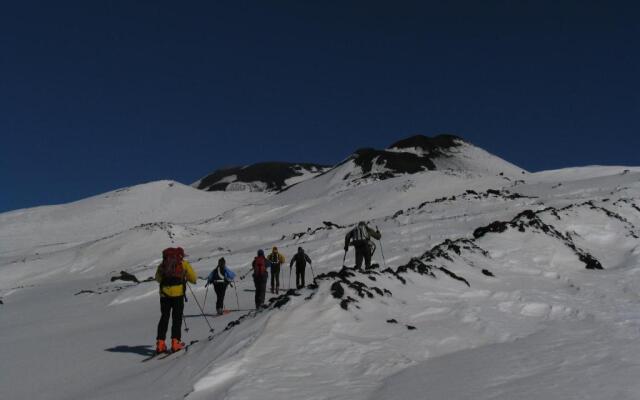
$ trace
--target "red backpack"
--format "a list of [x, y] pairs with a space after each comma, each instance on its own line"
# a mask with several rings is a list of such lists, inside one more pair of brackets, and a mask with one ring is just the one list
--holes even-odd
[[253, 265], [254, 269], [254, 275], [263, 276], [267, 274], [266, 263], [266, 258], [263, 256], [259, 256], [254, 259]]
[[163, 251], [163, 260], [160, 267], [160, 272], [162, 279], [161, 286], [170, 286], [179, 285], [184, 283], [184, 278], [185, 272], [182, 264], [184, 253], [181, 248], [168, 248]]

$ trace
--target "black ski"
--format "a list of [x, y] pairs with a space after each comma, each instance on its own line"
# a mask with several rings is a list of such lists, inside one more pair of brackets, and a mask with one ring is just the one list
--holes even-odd
[[189, 347], [193, 345], [194, 344], [200, 342], [197, 340], [193, 340], [188, 344], [186, 344], [184, 348], [175, 352], [169, 351], [161, 353], [156, 353], [142, 360], [141, 362], [147, 362], [153, 360], [161, 360], [170, 357], [171, 355], [179, 353], [188, 351]]
[[199, 342], [199, 340], [193, 340], [188, 344], [186, 344], [184, 348], [175, 352], [171, 351], [162, 355], [163, 356], [156, 358], [159, 360], [165, 359], [175, 354], [182, 353], [186, 353], [190, 347], [194, 344]]

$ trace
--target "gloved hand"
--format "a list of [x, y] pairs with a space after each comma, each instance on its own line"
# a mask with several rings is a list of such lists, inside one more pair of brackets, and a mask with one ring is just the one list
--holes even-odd
[[344, 249], [345, 252], [349, 251], [348, 250], [348, 246], [345, 246]]
[[205, 283], [205, 288], [207, 288], [209, 284], [209, 281], [207, 281], [206, 285]]

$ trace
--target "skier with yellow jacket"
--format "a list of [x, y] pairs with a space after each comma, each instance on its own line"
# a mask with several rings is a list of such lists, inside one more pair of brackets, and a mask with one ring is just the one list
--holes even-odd
[[278, 252], [278, 248], [274, 246], [271, 253], [266, 257], [271, 263], [271, 293], [278, 294], [279, 290], [280, 282], [280, 269], [281, 265], [285, 263], [285, 256]]
[[163, 262], [158, 266], [155, 277], [159, 284], [160, 290], [161, 317], [157, 327], [156, 352], [160, 353], [168, 351], [165, 341], [169, 320], [170, 316], [172, 320], [171, 339], [171, 352], [179, 351], [184, 348], [184, 343], [181, 342], [181, 328], [183, 316], [185, 291], [187, 281], [196, 284], [197, 277], [191, 265], [184, 258], [184, 250], [179, 247], [177, 248], [168, 248], [163, 251]]

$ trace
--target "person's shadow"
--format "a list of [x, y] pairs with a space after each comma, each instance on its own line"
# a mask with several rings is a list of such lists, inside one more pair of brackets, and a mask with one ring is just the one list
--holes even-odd
[[121, 345], [106, 349], [105, 351], [117, 353], [130, 353], [137, 354], [143, 356], [151, 356], [155, 354], [155, 350], [152, 346], [148, 345], [130, 346], [124, 345]]

